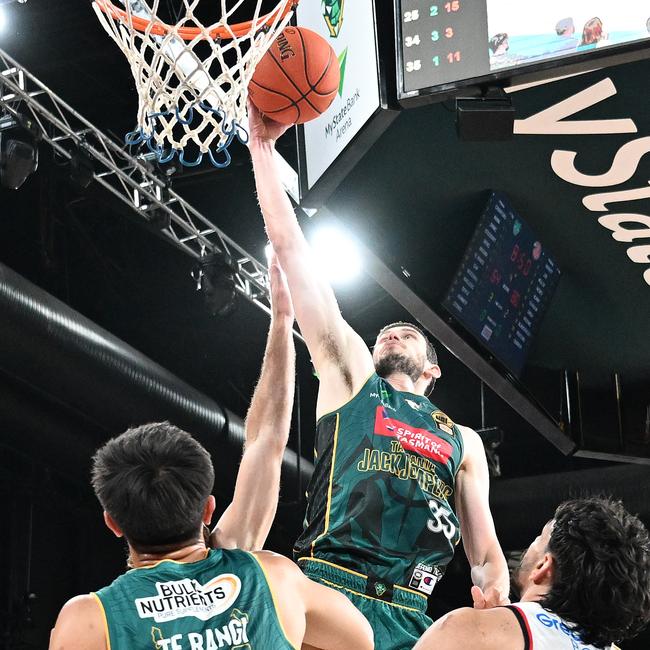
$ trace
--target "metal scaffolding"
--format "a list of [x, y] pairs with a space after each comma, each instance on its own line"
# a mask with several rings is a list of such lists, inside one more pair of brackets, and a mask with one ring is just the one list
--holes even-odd
[[69, 161], [80, 154], [92, 160], [93, 178], [127, 205], [148, 224], [158, 226], [161, 232], [178, 248], [198, 259], [207, 254], [220, 253], [227, 255], [232, 261], [237, 291], [266, 312], [270, 312], [270, 299], [267, 281], [267, 269], [170, 188], [156, 172], [145, 155], [134, 157], [121, 142], [112, 139], [103, 133], [0, 49], [0, 104], [4, 114], [0, 117], [24, 123], [25, 118], [34, 124], [43, 140], [49, 143], [58, 155]]

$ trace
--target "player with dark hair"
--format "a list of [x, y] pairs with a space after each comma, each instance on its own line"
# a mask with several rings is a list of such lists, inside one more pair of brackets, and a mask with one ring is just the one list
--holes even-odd
[[206, 650], [220, 648], [299, 648], [303, 642], [322, 649], [373, 648], [372, 631], [366, 620], [342, 595], [307, 579], [288, 558], [258, 550], [266, 539], [277, 505], [281, 461], [289, 430], [294, 381], [293, 314], [290, 298], [277, 263], [271, 264], [272, 321], [262, 372], [246, 421], [246, 445], [235, 488], [233, 500], [212, 533], [213, 548], [209, 548], [207, 529], [216, 506], [212, 494], [215, 473], [208, 452], [189, 434], [168, 423], [149, 424], [132, 429], [106, 443], [95, 455], [91, 481], [104, 511], [105, 524], [117, 536], [127, 539], [130, 570], [98, 592], [73, 598], [62, 608], [51, 636], [50, 650], [151, 650]]
[[261, 208], [269, 237], [286, 274], [300, 327], [319, 377], [315, 446], [316, 464], [310, 487], [304, 529], [294, 548], [294, 557], [308, 576], [343, 591], [367, 617], [373, 627], [377, 648], [383, 650], [411, 648], [432, 621], [426, 616], [427, 600], [448, 564], [462, 535], [474, 582], [472, 593], [477, 607], [494, 606], [508, 601], [509, 581], [507, 566], [496, 536], [488, 501], [489, 479], [484, 449], [478, 433], [456, 424], [426, 397], [441, 373], [435, 352], [420, 328], [400, 321], [381, 329], [372, 352], [342, 317], [333, 291], [319, 271], [280, 181], [273, 154], [275, 141], [286, 129], [249, 106], [250, 146]]
[[483, 612], [468, 608], [453, 611], [436, 622], [416, 646], [415, 650], [450, 650], [470, 648], [474, 650], [568, 650], [589, 650], [611, 648], [612, 644], [636, 635], [650, 620], [650, 539], [647, 529], [638, 518], [629, 514], [619, 502], [603, 498], [588, 498], [568, 501], [558, 507], [552, 520], [548, 522], [523, 557], [515, 579], [522, 595], [519, 603]]

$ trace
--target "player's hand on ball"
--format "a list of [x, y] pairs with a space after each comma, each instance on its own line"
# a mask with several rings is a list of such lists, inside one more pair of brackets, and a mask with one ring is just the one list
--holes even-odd
[[494, 587], [490, 587], [485, 590], [485, 592], [478, 586], [474, 585], [471, 589], [471, 593], [473, 601], [473, 605], [475, 609], [486, 609], [509, 604], [510, 602], [507, 596], [502, 595], [500, 591]]
[[286, 132], [291, 125], [281, 124], [262, 114], [249, 99], [247, 103], [250, 135], [250, 142], [268, 142], [273, 143]]
[[273, 252], [270, 259], [269, 266], [270, 288], [273, 319], [283, 318], [290, 319], [293, 323], [294, 315], [294, 311], [285, 274], [279, 263], [275, 252]]

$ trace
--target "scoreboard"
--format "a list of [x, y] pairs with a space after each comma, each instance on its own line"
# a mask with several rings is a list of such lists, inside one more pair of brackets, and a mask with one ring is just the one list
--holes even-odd
[[545, 247], [510, 204], [506, 196], [499, 193], [492, 193], [443, 304], [446, 310], [470, 332], [487, 350], [516, 376], [521, 374], [529, 350], [560, 277], [560, 269]]
[[507, 0], [394, 0], [397, 50], [398, 100], [403, 101], [423, 95], [448, 94], [459, 87], [511, 78], [526, 73], [554, 70], [558, 67], [569, 65], [599, 67], [650, 56], [650, 6], [645, 2], [613, 2], [609, 0], [546, 0], [542, 3]]
[[401, 45], [403, 89], [406, 94], [420, 89], [490, 73], [489, 63], [486, 52], [487, 13], [485, 3], [472, 0], [449, 0], [445, 2], [433, 2], [417, 0], [401, 0]]

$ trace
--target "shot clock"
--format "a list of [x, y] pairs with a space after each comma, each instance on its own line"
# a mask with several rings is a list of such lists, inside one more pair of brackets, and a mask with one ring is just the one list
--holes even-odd
[[512, 207], [504, 194], [492, 193], [443, 304], [446, 310], [462, 325], [497, 359], [516, 376], [520, 376], [529, 350], [560, 277], [559, 267], [543, 244]]

